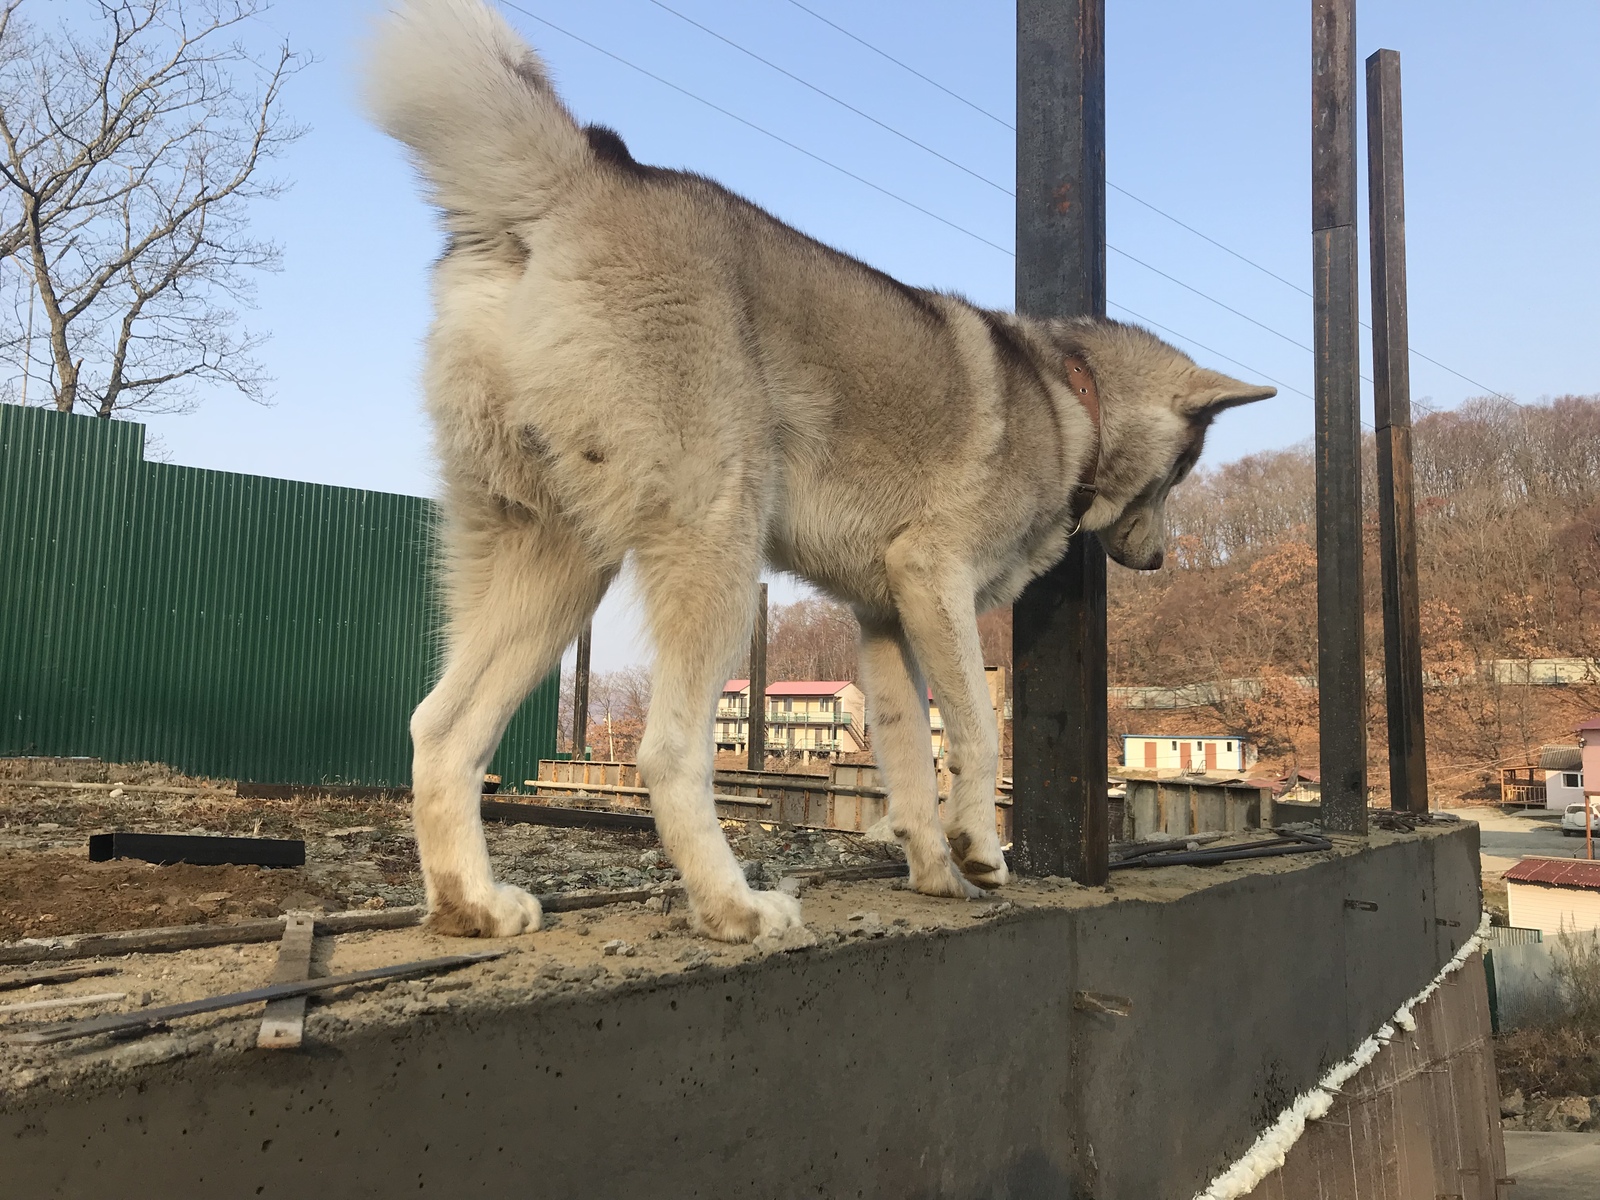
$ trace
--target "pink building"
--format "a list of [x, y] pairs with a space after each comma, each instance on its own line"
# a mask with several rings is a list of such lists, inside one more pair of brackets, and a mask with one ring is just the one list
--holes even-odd
[[1578, 725], [1576, 731], [1582, 758], [1582, 786], [1587, 796], [1600, 796], [1600, 714], [1596, 714]]

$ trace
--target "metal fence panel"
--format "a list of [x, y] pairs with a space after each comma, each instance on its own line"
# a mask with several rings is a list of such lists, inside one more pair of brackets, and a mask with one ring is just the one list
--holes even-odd
[[[435, 533], [435, 506], [426, 499], [143, 461], [143, 426], [0, 404], [0, 754], [86, 755], [113, 761], [162, 761], [184, 772], [258, 782], [407, 784], [411, 772], [407, 719], [436, 674], [440, 617], [430, 583]], [[520, 781], [554, 753], [558, 684], [554, 674], [534, 691], [511, 723], [491, 771]]]

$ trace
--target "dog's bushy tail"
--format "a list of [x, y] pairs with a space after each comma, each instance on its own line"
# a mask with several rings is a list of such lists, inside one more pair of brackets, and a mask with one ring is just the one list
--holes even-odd
[[366, 53], [364, 95], [377, 125], [411, 148], [438, 204], [456, 231], [497, 235], [538, 216], [566, 177], [590, 159], [587, 139], [553, 91], [543, 62], [499, 14], [480, 0], [402, 0], [378, 23]]

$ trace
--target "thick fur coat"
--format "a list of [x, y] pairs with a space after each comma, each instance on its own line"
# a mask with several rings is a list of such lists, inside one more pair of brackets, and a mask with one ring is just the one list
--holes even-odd
[[[977, 612], [1009, 601], [1059, 558], [1074, 531], [1095, 531], [1113, 558], [1135, 568], [1160, 566], [1165, 495], [1197, 460], [1209, 421], [1221, 408], [1274, 394], [1207, 370], [1140, 328], [1096, 319], [1035, 320], [981, 309], [954, 295], [910, 287], [809, 238], [702, 176], [638, 164], [613, 131], [578, 125], [555, 95], [538, 56], [481, 0], [407, 0], [381, 25], [368, 58], [367, 96], [378, 123], [410, 148], [450, 239], [435, 272], [425, 385], [444, 479], [448, 643], [443, 677], [412, 719], [416, 831], [434, 925], [448, 932], [506, 936], [539, 926], [539, 904], [524, 891], [494, 883], [477, 812], [478, 784], [511, 714], [582, 628], [630, 555], [656, 649], [652, 708], [638, 758], [660, 833], [705, 933], [732, 941], [780, 933], [801, 919], [795, 898], [750, 889], [718, 826], [711, 796], [714, 704], [748, 637], [762, 564], [794, 573], [855, 609], [862, 629], [862, 672], [895, 829], [919, 892], [962, 898], [1008, 878], [994, 819], [996, 745], [976, 627]], [[948, 721], [953, 791], [942, 826], [927, 734], [927, 685]], [[1088, 366], [1100, 401], [1095, 414], [1068, 380], [1067, 360]]]

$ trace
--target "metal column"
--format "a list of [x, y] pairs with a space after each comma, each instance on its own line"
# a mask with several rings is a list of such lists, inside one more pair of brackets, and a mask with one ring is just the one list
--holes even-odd
[[768, 585], [762, 582], [759, 586], [758, 604], [752, 635], [750, 655], [749, 707], [747, 747], [748, 753], [747, 766], [751, 771], [765, 770], [765, 694], [767, 683], [768, 603]]
[[1312, 221], [1314, 256], [1316, 519], [1317, 523], [1321, 800], [1322, 825], [1328, 830], [1365, 834], [1367, 827], [1366, 722], [1361, 494], [1358, 280], [1356, 217], [1355, 0], [1313, 0], [1312, 143]]
[[[1076, 535], [1063, 561], [1029, 587], [1014, 605], [1013, 772], [1014, 817], [1013, 866], [1029, 875], [1067, 875], [1086, 884], [1102, 884], [1108, 875], [1107, 756], [1106, 557], [1097, 537]], [[1018, 0], [1017, 195], [1017, 311], [1033, 316], [1105, 315], [1105, 179], [1104, 0]]]
[[577, 642], [574, 681], [573, 725], [572, 742], [574, 760], [581, 760], [586, 756], [588, 715], [590, 688], [592, 632], [592, 623], [586, 625]]
[[1378, 474], [1390, 790], [1393, 809], [1426, 813], [1428, 799], [1410, 413], [1400, 59], [1396, 50], [1379, 50], [1366, 60], [1369, 202], [1374, 398]]

